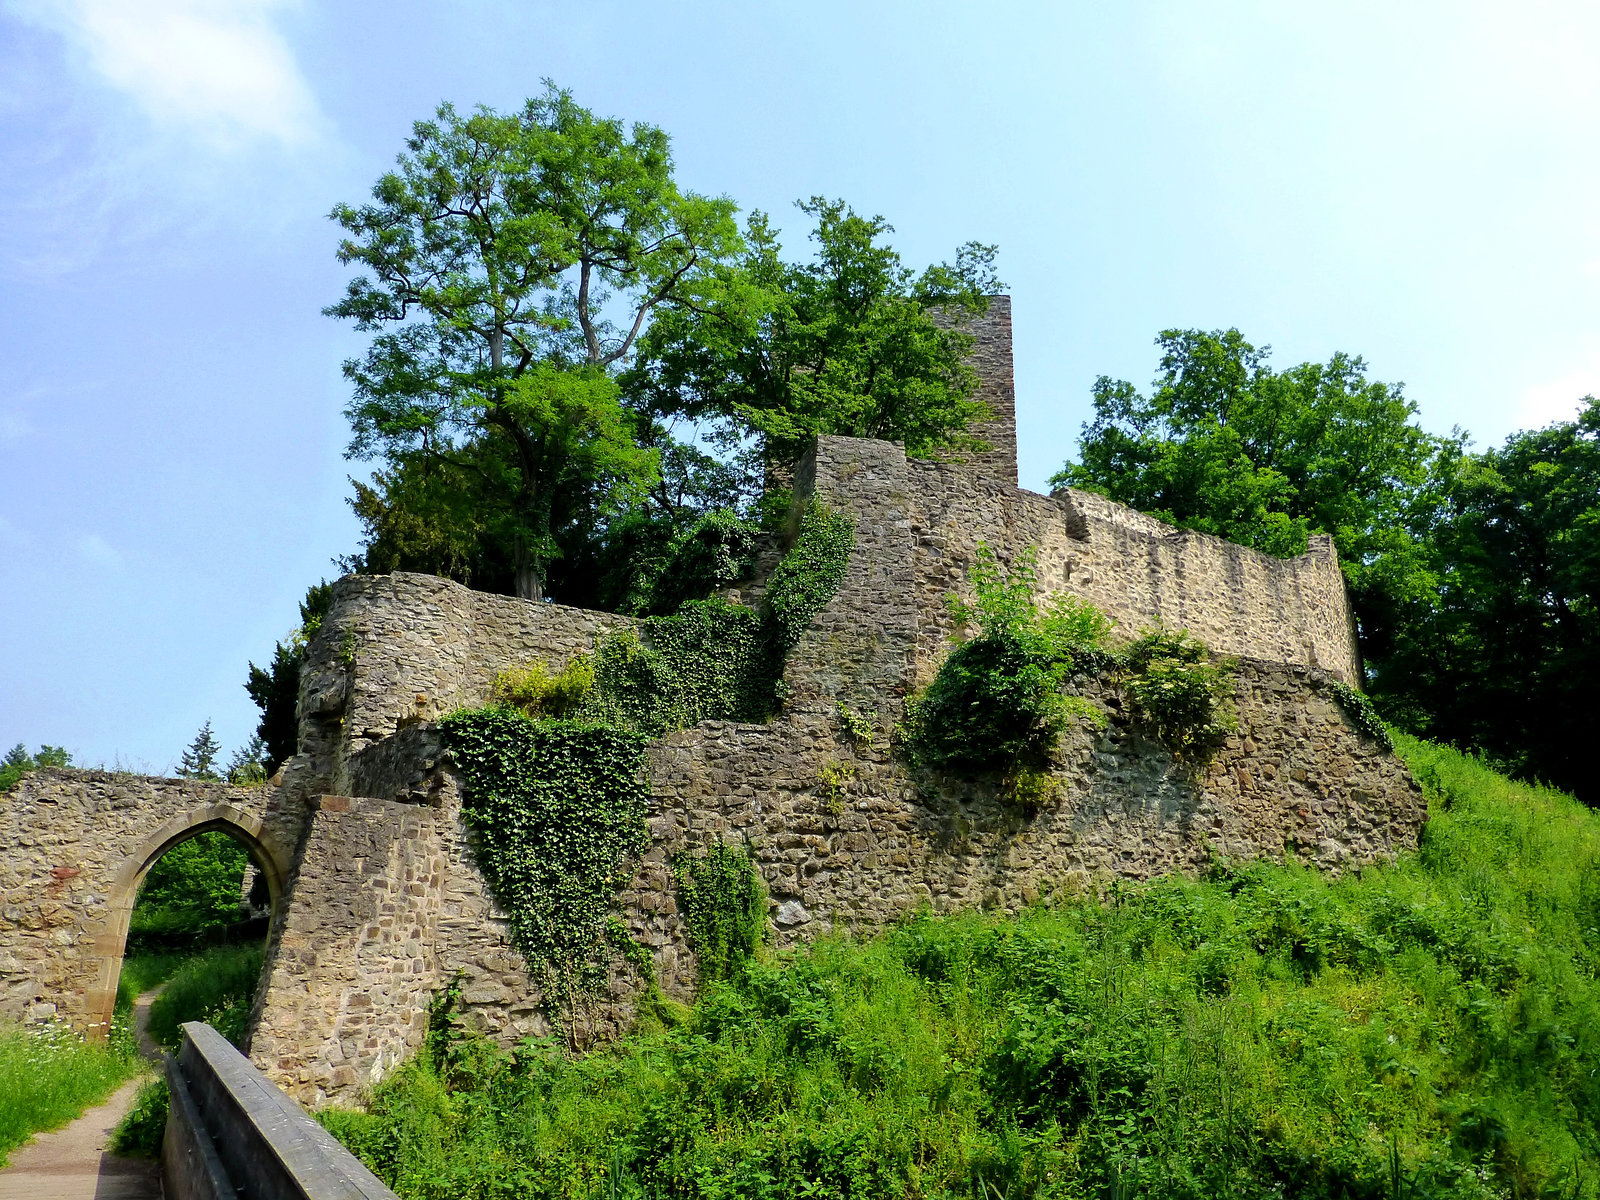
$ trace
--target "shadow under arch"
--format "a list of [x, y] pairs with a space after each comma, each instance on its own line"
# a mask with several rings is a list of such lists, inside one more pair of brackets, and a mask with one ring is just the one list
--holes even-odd
[[150, 868], [173, 846], [203, 832], [222, 831], [240, 843], [266, 880], [272, 917], [277, 917], [291, 867], [288, 854], [266, 830], [262, 819], [230, 803], [205, 804], [169, 821], [127, 854], [117, 871], [107, 901], [107, 910], [100, 934], [93, 939], [91, 952], [98, 961], [96, 984], [87, 997], [87, 1026], [84, 1033], [90, 1040], [103, 1040], [109, 1035], [129, 927], [139, 888]]

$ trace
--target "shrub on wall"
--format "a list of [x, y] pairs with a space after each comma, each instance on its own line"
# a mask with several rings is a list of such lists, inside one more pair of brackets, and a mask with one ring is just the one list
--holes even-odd
[[731, 977], [737, 968], [756, 954], [767, 940], [767, 892], [747, 850], [728, 845], [720, 839], [701, 857], [684, 857], [674, 864], [673, 872], [678, 894], [678, 906], [684, 920], [688, 941], [696, 956], [701, 985]]
[[1123, 652], [1120, 679], [1134, 706], [1135, 714], [1157, 737], [1180, 754], [1195, 752], [1217, 744], [1235, 724], [1223, 703], [1231, 693], [1229, 662], [1214, 660], [1204, 644], [1186, 632], [1156, 629], [1146, 632]]
[[573, 716], [588, 697], [594, 682], [594, 669], [588, 655], [578, 655], [568, 662], [558, 674], [552, 676], [544, 662], [534, 662], [520, 668], [513, 668], [497, 673], [491, 681], [489, 695], [491, 705], [515, 708], [532, 719], [547, 717], [560, 719]]
[[1000, 772], [1005, 791], [1030, 811], [1039, 808], [1056, 793], [1041, 772], [1069, 718], [1080, 714], [1102, 723], [1107, 719], [1097, 706], [1064, 690], [1074, 675], [1102, 675], [1114, 679], [1127, 693], [1137, 720], [1181, 756], [1213, 745], [1232, 724], [1223, 702], [1229, 693], [1230, 664], [1213, 660], [1203, 643], [1183, 632], [1152, 629], [1121, 651], [1111, 647], [1111, 620], [1090, 604], [1071, 596], [1058, 597], [1042, 610], [1034, 601], [1035, 562], [1032, 550], [1019, 554], [1007, 571], [989, 546], [980, 543], [971, 575], [976, 601], [954, 603], [956, 618], [979, 632], [954, 648], [925, 692], [909, 704], [901, 728], [902, 742], [913, 762], [925, 767], [969, 773]]
[[1043, 612], [1033, 604], [1034, 560], [1031, 551], [1018, 556], [1008, 573], [990, 548], [980, 543], [972, 577], [977, 599], [973, 605], [956, 604], [957, 619], [978, 626], [979, 634], [955, 647], [924, 694], [908, 704], [901, 737], [913, 760], [921, 765], [970, 772], [1012, 768], [1022, 759], [1046, 755], [1071, 715], [1096, 711], [1087, 701], [1063, 694], [1062, 687], [1075, 672], [1098, 669], [1111, 660], [1106, 646], [1112, 623], [1088, 603], [1064, 596]]

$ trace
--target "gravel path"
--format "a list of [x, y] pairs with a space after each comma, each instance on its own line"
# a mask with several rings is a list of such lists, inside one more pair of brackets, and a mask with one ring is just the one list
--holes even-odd
[[[105, 1152], [112, 1132], [131, 1106], [139, 1087], [150, 1075], [142, 1074], [121, 1086], [104, 1104], [83, 1112], [82, 1116], [57, 1131], [37, 1135], [32, 1142], [10, 1154], [10, 1165], [0, 1172], [0, 1200], [162, 1200], [159, 1164], [149, 1160], [124, 1158]], [[139, 996], [134, 1009], [135, 1029], [141, 1054], [154, 1063], [161, 1063], [161, 1051], [148, 1037], [149, 1007], [159, 988]]]

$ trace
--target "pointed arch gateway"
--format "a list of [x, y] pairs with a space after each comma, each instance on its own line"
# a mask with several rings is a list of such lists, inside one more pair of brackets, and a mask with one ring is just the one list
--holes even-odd
[[113, 1016], [129, 927], [139, 888], [150, 869], [170, 848], [199, 834], [214, 831], [225, 833], [241, 844], [266, 881], [273, 920], [278, 916], [291, 866], [288, 854], [275, 843], [261, 817], [227, 802], [204, 804], [168, 821], [127, 854], [116, 872], [107, 901], [107, 910], [102, 929], [92, 944], [92, 953], [98, 961], [94, 974], [95, 981], [86, 998], [86, 1036], [97, 1041], [108, 1036]]

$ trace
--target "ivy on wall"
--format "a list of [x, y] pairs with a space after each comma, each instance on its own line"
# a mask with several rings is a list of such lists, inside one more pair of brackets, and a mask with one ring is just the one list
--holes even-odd
[[640, 630], [620, 629], [601, 639], [593, 656], [594, 690], [584, 711], [594, 720], [629, 728], [653, 737], [709, 719], [754, 721], [766, 718], [772, 712], [775, 683], [782, 671], [782, 655], [773, 650], [758, 612], [715, 599], [687, 602], [675, 615], [645, 619]]
[[1365, 694], [1342, 682], [1335, 682], [1330, 686], [1334, 696], [1351, 722], [1357, 729], [1371, 737], [1386, 751], [1393, 751], [1394, 745], [1390, 732], [1370, 700]]
[[631, 862], [648, 846], [645, 738], [629, 730], [568, 720], [534, 721], [514, 709], [494, 707], [450, 714], [441, 722], [447, 744], [466, 781], [462, 813], [477, 835], [477, 857], [496, 901], [508, 916], [511, 936], [541, 988], [547, 1012], [553, 1014], [574, 999], [597, 991], [617, 953], [647, 967], [648, 961], [610, 910], [614, 895], [631, 875]]
[[767, 893], [749, 853], [742, 847], [729, 846], [719, 838], [703, 856], [682, 858], [674, 863], [673, 872], [688, 939], [698, 961], [701, 986], [731, 977], [738, 967], [757, 953], [766, 941]]
[[[632, 862], [648, 845], [645, 749], [652, 738], [709, 719], [763, 721], [776, 710], [786, 653], [839, 588], [854, 546], [854, 522], [814, 499], [802, 517], [795, 542], [774, 573], [759, 611], [714, 598], [683, 601], [673, 614], [648, 617], [638, 627], [614, 631], [553, 675], [543, 662], [499, 674], [491, 684], [492, 707], [454, 712], [442, 722], [447, 746], [466, 780], [463, 813], [478, 836], [478, 858], [496, 901], [509, 917], [511, 937], [537, 979], [550, 1016], [602, 986], [618, 952], [648, 971], [649, 961], [612, 912], [613, 899], [631, 876]], [[705, 979], [719, 977], [758, 946], [765, 929], [765, 894], [747, 854], [720, 845], [703, 859], [682, 863], [678, 882], [690, 939]], [[702, 531], [708, 574], [719, 579], [743, 551], [730, 530], [719, 525]]]
[[814, 497], [802, 515], [795, 543], [780, 562], [769, 581], [763, 603], [765, 624], [769, 638], [785, 653], [794, 647], [812, 621], [838, 590], [843, 581], [855, 540], [855, 524], [849, 515], [835, 511]]

